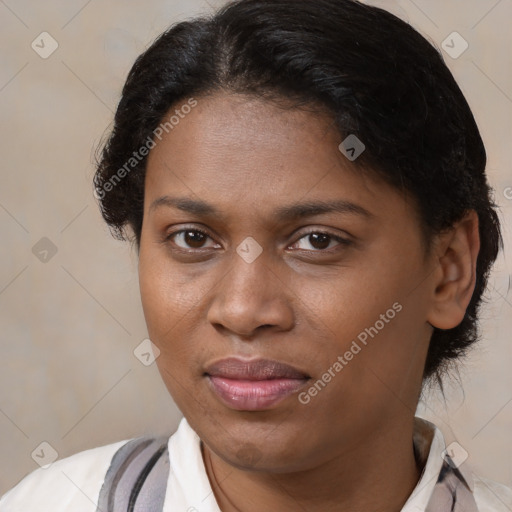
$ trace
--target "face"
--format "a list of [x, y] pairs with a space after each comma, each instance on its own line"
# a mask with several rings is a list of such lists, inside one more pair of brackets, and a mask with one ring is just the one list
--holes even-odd
[[156, 362], [167, 389], [194, 430], [213, 452], [234, 466], [281, 472], [311, 468], [366, 442], [381, 428], [402, 425], [414, 416], [431, 328], [426, 320], [429, 296], [422, 285], [431, 268], [424, 255], [419, 221], [413, 203], [395, 189], [360, 172], [338, 149], [341, 139], [326, 116], [296, 109], [282, 109], [261, 99], [220, 93], [197, 99], [197, 105], [159, 140], [148, 156], [139, 265], [141, 297], [150, 338], [161, 352]]

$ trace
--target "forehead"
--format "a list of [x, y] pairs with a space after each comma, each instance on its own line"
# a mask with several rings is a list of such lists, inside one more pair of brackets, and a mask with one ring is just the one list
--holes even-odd
[[[331, 200], [344, 199], [369, 205], [386, 195], [399, 193], [376, 178], [365, 175], [338, 150], [341, 138], [330, 116], [321, 111], [282, 107], [263, 99], [239, 94], [217, 93], [211, 96], [196, 98], [197, 105], [186, 114], [181, 115], [178, 123], [158, 140], [148, 156], [145, 189], [145, 212], [157, 197], [167, 194], [206, 199], [219, 205], [224, 210], [242, 206], [260, 209], [263, 204], [280, 204], [313, 199]], [[180, 110], [179, 103], [174, 105], [168, 115]]]
[[[153, 159], [160, 157], [171, 157], [176, 164], [195, 157], [203, 160], [207, 153], [212, 164], [218, 162], [217, 158], [227, 166], [230, 162], [226, 158], [242, 160], [248, 155], [252, 156], [247, 165], [254, 159], [263, 160], [266, 152], [269, 160], [279, 155], [281, 160], [290, 159], [297, 159], [310, 154], [326, 136], [325, 144], [335, 144], [325, 156], [333, 158], [339, 137], [333, 128], [333, 120], [323, 112], [279, 106], [272, 102], [246, 95], [218, 92], [210, 96], [196, 98], [197, 105], [187, 114], [180, 119], [174, 116], [178, 123], [165, 133], [150, 154], [148, 165], [150, 167]], [[185, 104], [187, 99], [172, 106], [166, 118], [180, 110], [180, 104]]]

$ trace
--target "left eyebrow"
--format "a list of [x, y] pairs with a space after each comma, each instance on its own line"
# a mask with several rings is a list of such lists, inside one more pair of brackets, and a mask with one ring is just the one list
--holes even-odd
[[287, 221], [317, 215], [335, 212], [345, 214], [353, 214], [363, 216], [370, 220], [376, 216], [363, 207], [359, 205], [346, 200], [334, 200], [332, 201], [319, 201], [300, 203], [294, 203], [290, 205], [278, 208], [274, 213], [279, 221]]
[[[333, 200], [331, 201], [312, 201], [300, 203], [295, 203], [277, 208], [272, 215], [277, 221], [285, 222], [307, 217], [334, 212], [362, 216], [370, 220], [376, 216], [362, 206], [346, 200]], [[195, 200], [184, 197], [180, 197], [162, 196], [152, 202], [149, 209], [149, 213], [163, 206], [176, 208], [198, 216], [225, 217], [216, 207], [202, 200]]]

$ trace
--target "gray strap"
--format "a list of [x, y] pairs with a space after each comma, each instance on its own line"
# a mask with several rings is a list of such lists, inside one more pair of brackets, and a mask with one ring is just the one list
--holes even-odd
[[426, 508], [426, 512], [478, 512], [478, 508], [473, 494], [464, 477], [449, 456], [446, 456], [433, 491]]
[[121, 446], [114, 455], [100, 491], [97, 512], [161, 512], [163, 508], [170, 465], [167, 446], [168, 438], [151, 438], [146, 436], [133, 439]]
[[146, 477], [141, 480], [137, 495], [132, 490], [131, 502], [129, 506], [129, 512], [162, 512], [166, 493], [166, 491], [170, 464], [166, 441], [165, 446], [160, 448], [153, 458], [153, 467], [149, 469]]

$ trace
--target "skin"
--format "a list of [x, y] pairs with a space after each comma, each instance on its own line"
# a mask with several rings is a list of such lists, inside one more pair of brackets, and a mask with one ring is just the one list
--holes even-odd
[[[399, 511], [417, 484], [422, 469], [415, 461], [412, 445], [413, 423], [432, 326], [450, 328], [460, 324], [474, 288], [476, 260], [479, 248], [477, 215], [472, 211], [450, 231], [437, 238], [429, 255], [425, 253], [415, 202], [371, 175], [364, 175], [338, 149], [341, 139], [326, 114], [283, 108], [261, 99], [222, 92], [198, 99], [198, 105], [152, 149], [148, 157], [139, 263], [141, 298], [150, 338], [161, 351], [156, 361], [167, 389], [201, 440], [205, 467], [222, 512], [274, 510], [373, 511]], [[261, 357], [283, 361], [312, 376], [306, 390], [346, 352], [357, 335], [374, 324], [396, 302], [403, 307], [307, 405], [300, 402], [296, 393], [264, 411], [239, 411], [225, 406], [209, 388], [204, 373], [207, 365], [228, 356]], [[272, 212], [295, 202], [346, 199], [366, 209], [371, 216], [334, 211], [280, 222]], [[166, 195], [204, 201], [219, 209], [222, 215], [191, 213], [172, 206], [150, 207], [154, 200]], [[262, 247], [262, 253], [249, 264], [235, 250], [250, 235]], [[164, 242], [166, 235], [184, 229], [205, 229], [207, 237], [177, 235]], [[308, 235], [319, 231], [332, 235], [322, 243]], [[352, 241], [351, 245], [339, 244], [335, 235]]]

